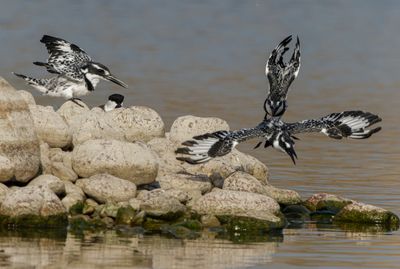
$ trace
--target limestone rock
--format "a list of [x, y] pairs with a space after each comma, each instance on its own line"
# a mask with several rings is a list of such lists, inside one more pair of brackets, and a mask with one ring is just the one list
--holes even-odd
[[137, 199], [141, 201], [140, 208], [141, 210], [145, 211], [148, 216], [155, 218], [170, 220], [176, 219], [184, 214], [186, 209], [184, 205], [180, 203], [178, 199], [175, 198], [169, 194], [161, 190], [162, 191], [156, 190], [151, 191], [142, 191], [138, 194]]
[[337, 195], [325, 193], [317, 193], [308, 198], [304, 203], [305, 206], [312, 211], [321, 210], [329, 210], [333, 211], [337, 213], [338, 212], [347, 205], [353, 203], [354, 201]]
[[354, 202], [347, 205], [334, 217], [334, 221], [337, 222], [358, 223], [363, 224], [380, 224], [389, 226], [395, 228], [399, 228], [399, 217], [393, 213], [389, 211], [382, 208], [371, 205], [358, 202]]
[[74, 194], [67, 194], [61, 201], [64, 206], [68, 212], [70, 211], [71, 207], [72, 207], [78, 204], [78, 203], [82, 203], [84, 199], [83, 197], [77, 194], [73, 193]]
[[81, 105], [81, 106], [69, 100], [68, 99], [57, 111], [57, 112], [65, 121], [69, 126], [71, 126], [73, 121], [78, 117], [83, 114], [88, 112], [89, 110], [88, 106], [83, 102], [79, 100], [74, 100]]
[[30, 92], [23, 90], [19, 90], [16, 92], [18, 92], [28, 105], [35, 105], [36, 103], [33, 96]]
[[278, 202], [279, 204], [286, 205], [294, 205], [299, 204], [302, 202], [301, 197], [299, 193], [293, 190], [285, 189], [278, 188], [270, 185], [267, 185], [263, 187], [264, 194], [272, 198]]
[[179, 144], [185, 141], [190, 139], [194, 136], [200, 135], [202, 134], [209, 133], [221, 130], [229, 130], [229, 126], [226, 121], [218, 118], [210, 117], [208, 118], [192, 116], [193, 115], [186, 115], [188, 116], [183, 116], [176, 119], [172, 124], [169, 136], [171, 140], [177, 144]]
[[190, 190], [200, 190], [202, 194], [211, 191], [212, 186], [208, 177], [206, 176], [197, 175], [179, 174], [169, 174], [167, 175], [162, 175], [157, 177], [157, 181], [159, 182], [162, 189], [177, 189], [185, 191]]
[[142, 141], [146, 142], [156, 137], [163, 137], [165, 132], [164, 122], [162, 120], [160, 116], [157, 112], [150, 108], [142, 106], [134, 106], [124, 109], [117, 109], [105, 114], [105, 120], [112, 124], [113, 124], [114, 128], [118, 128], [124, 134], [125, 140], [131, 142], [138, 141]]
[[9, 190], [9, 188], [5, 185], [1, 183], [0, 184], [0, 204], [1, 204], [5, 196]]
[[13, 177], [15, 173], [15, 169], [13, 164], [7, 157], [3, 156], [0, 155], [0, 182], [5, 182], [13, 178]]
[[265, 194], [264, 187], [265, 186], [261, 182], [251, 175], [243, 172], [242, 171], [238, 171], [233, 173], [228, 177], [224, 180], [223, 187], [221, 187], [225, 190], [242, 191], [256, 193], [261, 194]]
[[81, 197], [82, 201], [85, 197], [85, 195], [81, 188], [76, 185], [73, 183], [69, 181], [64, 181], [65, 191], [67, 195], [73, 194]]
[[74, 121], [70, 124], [73, 130], [73, 142], [75, 146], [88, 140], [99, 139], [111, 139], [130, 142], [139, 141], [148, 141], [155, 137], [159, 137], [164, 136], [164, 124], [158, 113], [151, 109], [146, 107], [133, 106], [133, 107], [122, 109], [116, 109], [107, 113], [99, 109], [94, 109], [74, 119]]
[[245, 217], [253, 218], [263, 220], [277, 224], [282, 222], [279, 211], [280, 209], [279, 204], [274, 200], [267, 196], [259, 194], [246, 192], [225, 190], [218, 190], [206, 194], [196, 201], [192, 207], [192, 209], [199, 214], [204, 215], [226, 216]]
[[132, 198], [136, 197], [136, 186], [132, 182], [107, 174], [99, 174], [91, 177], [77, 180], [76, 185], [81, 188], [86, 195], [93, 198], [99, 203], [116, 202], [127, 201]]
[[49, 188], [42, 186], [28, 186], [25, 187], [9, 191], [6, 195], [0, 207], [0, 215], [10, 217], [21, 217], [25, 215], [32, 215], [44, 217], [66, 214], [66, 210], [58, 197]]
[[90, 140], [79, 145], [73, 150], [72, 161], [73, 170], [81, 177], [89, 177], [96, 174], [103, 173], [108, 173], [117, 177], [131, 181], [137, 185], [150, 183], [154, 181], [157, 175], [158, 165], [155, 154], [148, 146], [140, 142], [132, 143], [113, 140]]
[[40, 140], [46, 143], [51, 147], [56, 147], [61, 148], [66, 147], [71, 145], [72, 141], [72, 135], [70, 131], [69, 127], [62, 117], [54, 111], [53, 107], [49, 106], [46, 107], [38, 105], [29, 105], [29, 108], [32, 115], [36, 132]]
[[38, 176], [29, 182], [28, 186], [42, 186], [47, 187], [59, 196], [65, 194], [65, 186], [63, 181], [62, 181], [58, 178], [52, 175], [46, 174]]
[[27, 104], [22, 96], [0, 76], [0, 155], [8, 158], [16, 169], [15, 172], [15, 180], [21, 182], [27, 182], [36, 175], [39, 169], [40, 161], [39, 139], [37, 137], [34, 126], [32, 117]]

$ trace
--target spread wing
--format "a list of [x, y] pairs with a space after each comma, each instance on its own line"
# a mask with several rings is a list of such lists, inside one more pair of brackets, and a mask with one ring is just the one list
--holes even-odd
[[90, 56], [83, 50], [76, 45], [69, 42], [60, 38], [44, 35], [40, 41], [40, 42], [45, 44], [49, 55], [47, 63], [37, 62], [33, 63], [40, 66], [45, 66], [49, 72], [54, 73], [61, 74], [66, 76], [72, 79], [79, 80], [83, 79], [83, 75], [80, 69], [82, 67], [92, 60], [91, 59]]
[[269, 81], [270, 86], [268, 95], [271, 100], [275, 102], [285, 100], [288, 92], [288, 90], [291, 84], [297, 76], [300, 68], [300, 44], [298, 36], [296, 43], [291, 59], [286, 64], [283, 59], [283, 55], [289, 50], [288, 45], [292, 41], [292, 36], [288, 36], [273, 50], [267, 62], [265, 70], [266, 75]]
[[372, 129], [366, 129], [370, 126], [381, 121], [380, 117], [369, 112], [357, 111], [345, 111], [340, 113], [333, 113], [319, 119], [304, 120], [299, 122], [286, 124], [286, 129], [291, 135], [308, 132], [321, 132], [332, 138], [338, 139], [342, 139], [343, 137], [347, 137], [355, 139], [365, 139], [369, 137], [373, 134], [381, 130], [381, 127], [377, 127]]

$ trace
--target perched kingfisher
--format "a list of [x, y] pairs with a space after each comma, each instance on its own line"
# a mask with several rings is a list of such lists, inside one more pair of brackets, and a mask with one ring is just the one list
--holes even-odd
[[98, 83], [101, 79], [113, 82], [123, 87], [127, 88], [126, 84], [112, 75], [110, 71], [107, 67], [100, 63], [92, 61], [91, 57], [83, 50], [78, 46], [60, 38], [44, 35], [40, 41], [45, 44], [49, 55], [46, 63], [40, 62], [34, 62], [35, 65], [46, 67], [47, 71], [58, 76], [47, 79], [38, 79], [19, 74], [14, 73], [15, 75], [24, 79], [33, 87], [45, 95], [64, 98], [73, 100], [88, 94], [93, 91]]
[[[333, 113], [318, 119], [305, 120], [293, 123], [286, 123], [276, 117], [265, 118], [260, 124], [253, 128], [245, 128], [235, 131], [218, 131], [213, 133], [209, 133], [193, 137], [193, 140], [189, 140], [182, 143], [185, 147], [176, 149], [176, 153], [187, 155], [176, 159], [184, 161], [192, 164], [196, 164], [206, 162], [216, 157], [225, 155], [231, 152], [237, 144], [253, 138], [261, 138], [265, 140], [265, 147], [271, 146], [289, 155], [294, 164], [297, 157], [294, 147], [295, 134], [311, 132], [320, 132], [334, 139], [341, 139], [344, 137], [355, 139], [364, 139], [381, 130], [381, 126], [373, 129], [366, 129], [370, 126], [381, 121], [381, 118], [368, 112], [358, 111], [346, 111], [339, 113]], [[260, 146], [261, 142], [255, 147]]]
[[103, 105], [99, 106], [106, 112], [108, 112], [114, 110], [114, 109], [123, 107], [124, 96], [120, 94], [113, 94], [108, 97], [108, 101]]
[[287, 109], [287, 104], [286, 100], [289, 88], [294, 80], [297, 76], [300, 68], [300, 42], [298, 37], [290, 60], [286, 64], [282, 56], [289, 50], [288, 46], [292, 39], [291, 35], [283, 40], [271, 53], [265, 67], [265, 73], [269, 82], [269, 91], [266, 99], [264, 103], [264, 109], [267, 115], [274, 117], [281, 117]]

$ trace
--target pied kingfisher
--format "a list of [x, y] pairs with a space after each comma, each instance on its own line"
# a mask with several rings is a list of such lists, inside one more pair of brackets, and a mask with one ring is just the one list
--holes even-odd
[[86, 95], [94, 90], [100, 79], [107, 80], [126, 88], [126, 84], [112, 75], [107, 67], [100, 63], [92, 61], [91, 57], [83, 50], [76, 45], [60, 38], [44, 35], [40, 41], [45, 44], [49, 55], [46, 63], [40, 62], [34, 62], [35, 65], [46, 67], [47, 71], [58, 75], [48, 79], [38, 79], [19, 74], [14, 73], [15, 75], [24, 79], [32, 86], [41, 92], [45, 95], [74, 100], [81, 96]]
[[292, 83], [297, 76], [300, 68], [300, 42], [298, 36], [292, 56], [289, 62], [285, 63], [282, 56], [289, 50], [288, 45], [292, 41], [292, 36], [288, 36], [273, 50], [266, 64], [265, 73], [269, 82], [269, 92], [264, 103], [264, 109], [267, 115], [274, 117], [281, 117], [284, 113], [286, 111], [287, 105], [286, 99], [289, 88]]
[[103, 105], [99, 106], [101, 108], [106, 112], [108, 112], [114, 110], [114, 109], [123, 107], [124, 96], [120, 94], [113, 94], [108, 97], [108, 101]]
[[[182, 157], [177, 157], [178, 160], [185, 161], [192, 164], [196, 164], [206, 162], [216, 157], [225, 155], [231, 152], [237, 144], [253, 138], [260, 138], [265, 139], [265, 147], [271, 146], [289, 155], [294, 164], [297, 157], [294, 147], [295, 134], [310, 132], [320, 132], [334, 139], [341, 139], [345, 137], [356, 139], [364, 139], [381, 130], [381, 126], [373, 129], [366, 129], [370, 126], [381, 121], [381, 118], [368, 112], [358, 111], [346, 111], [339, 113], [333, 113], [318, 119], [305, 120], [293, 123], [286, 123], [279, 119], [274, 117], [266, 118], [254, 128], [245, 128], [235, 131], [218, 131], [213, 133], [209, 133], [193, 137], [193, 140], [189, 140], [182, 143], [185, 147], [176, 149], [176, 153], [187, 155]], [[261, 142], [256, 146], [260, 146]]]

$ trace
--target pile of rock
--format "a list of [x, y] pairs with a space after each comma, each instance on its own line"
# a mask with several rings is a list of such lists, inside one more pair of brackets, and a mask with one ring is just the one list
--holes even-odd
[[296, 191], [275, 188], [268, 183], [268, 168], [255, 158], [235, 150], [226, 156], [198, 165], [192, 165], [176, 160], [174, 150], [184, 141], [196, 135], [230, 128], [225, 121], [217, 118], [203, 118], [188, 116], [177, 118], [167, 134], [161, 116], [150, 108], [137, 106], [117, 109], [107, 113], [98, 108], [89, 109], [83, 102], [80, 106], [67, 100], [56, 112], [52, 107], [37, 106], [31, 94], [24, 91], [16, 91], [4, 80], [0, 78], [0, 183], [0, 224], [23, 226], [71, 226], [80, 228], [113, 227], [117, 225], [140, 226], [147, 230], [163, 230], [167, 224], [173, 231], [218, 226], [234, 231], [255, 229], [264, 231], [284, 228], [288, 219], [311, 218], [322, 210], [330, 210], [336, 221], [349, 222], [380, 223], [393, 227], [398, 225], [399, 219], [389, 211], [327, 194], [315, 195], [304, 202]]

